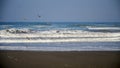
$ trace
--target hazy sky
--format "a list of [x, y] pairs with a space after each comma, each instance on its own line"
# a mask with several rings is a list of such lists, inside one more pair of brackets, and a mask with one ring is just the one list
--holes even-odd
[[[51, 22], [55, 21], [59, 22], [63, 21], [74, 22], [120, 22], [120, 0], [0, 0], [0, 21], [46, 21]], [[38, 16], [39, 14], [41, 17], [40, 19]]]

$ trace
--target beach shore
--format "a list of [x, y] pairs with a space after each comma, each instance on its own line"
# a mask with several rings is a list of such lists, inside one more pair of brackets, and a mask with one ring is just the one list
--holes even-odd
[[120, 52], [118, 51], [60, 51], [62, 52], [58, 51], [0, 51], [0, 68], [120, 68]]

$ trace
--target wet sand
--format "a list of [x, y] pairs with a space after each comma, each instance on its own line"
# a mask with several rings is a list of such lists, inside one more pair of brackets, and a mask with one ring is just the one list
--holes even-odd
[[47, 51], [46, 52], [40, 51], [0, 51], [0, 68], [120, 68], [120, 52], [118, 51], [82, 51], [76, 52], [78, 51], [68, 52], [55, 52], [57, 51], [53, 52]]

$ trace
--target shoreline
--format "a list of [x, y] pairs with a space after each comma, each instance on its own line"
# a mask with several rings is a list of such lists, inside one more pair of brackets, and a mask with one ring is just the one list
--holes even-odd
[[0, 68], [120, 68], [120, 57], [119, 59], [120, 55], [120, 51], [61, 51], [63, 52], [59, 51], [16, 51], [4, 50], [0, 50]]
[[76, 43], [72, 42], [68, 42], [70, 43], [0, 43], [0, 50], [17, 50], [32, 51], [120, 51], [120, 45], [119, 47], [120, 42], [74, 42]]

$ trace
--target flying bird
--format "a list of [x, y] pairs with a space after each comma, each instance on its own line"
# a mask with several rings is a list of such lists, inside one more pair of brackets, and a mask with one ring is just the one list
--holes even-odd
[[39, 18], [42, 18], [40, 17], [42, 16], [38, 15]]

